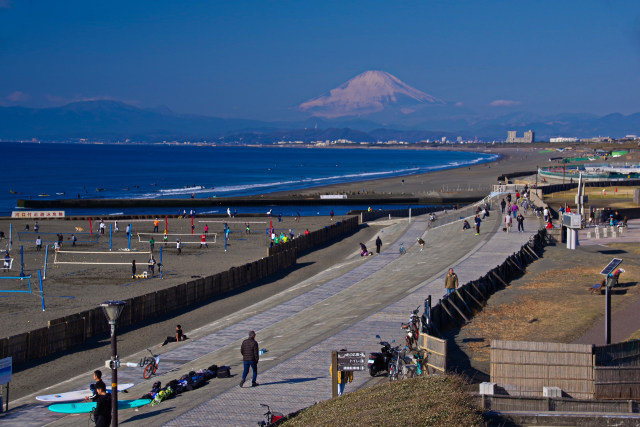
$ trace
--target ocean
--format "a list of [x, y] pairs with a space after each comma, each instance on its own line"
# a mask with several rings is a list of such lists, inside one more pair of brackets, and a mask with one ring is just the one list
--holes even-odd
[[[330, 184], [410, 175], [496, 160], [496, 155], [483, 153], [424, 150], [386, 149], [356, 149], [265, 147], [207, 147], [188, 145], [132, 145], [1, 143], [3, 150], [3, 169], [6, 176], [4, 188], [0, 188], [0, 216], [9, 216], [16, 207], [18, 198], [188, 198], [193, 194], [195, 198], [239, 196], [293, 190]], [[96, 215], [145, 213], [143, 209], [103, 209], [97, 210], [77, 209], [65, 211], [67, 215], [89, 214]], [[315, 214], [327, 214], [331, 207], [292, 207], [277, 208], [281, 211], [299, 211], [302, 215]], [[338, 215], [351, 209], [364, 207], [353, 205], [333, 208]], [[249, 208], [243, 207], [241, 212], [263, 212], [263, 207]], [[153, 213], [177, 213], [176, 209], [153, 209]], [[198, 213], [221, 213], [227, 211], [213, 208]]]

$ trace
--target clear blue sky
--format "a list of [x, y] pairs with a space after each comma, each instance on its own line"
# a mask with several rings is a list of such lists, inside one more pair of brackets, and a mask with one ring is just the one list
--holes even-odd
[[372, 69], [388, 71], [409, 84], [439, 98], [488, 112], [532, 111], [537, 113], [586, 112], [601, 114], [613, 112], [631, 113], [640, 111], [640, 0], [514, 1], [393, 1], [251, 1], [247, 0], [211, 1], [84, 1], [0, 0], [0, 101], [1, 105], [52, 106], [75, 100], [105, 98], [121, 100], [143, 107], [166, 106], [177, 112], [232, 117], [275, 118], [308, 99], [324, 93], [361, 72]]

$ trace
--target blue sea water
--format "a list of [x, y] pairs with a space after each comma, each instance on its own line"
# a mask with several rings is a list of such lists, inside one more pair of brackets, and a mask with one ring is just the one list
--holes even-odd
[[[16, 208], [17, 199], [66, 198], [188, 198], [193, 194], [197, 198], [240, 196], [298, 189], [337, 183], [359, 181], [422, 173], [495, 160], [496, 155], [481, 153], [424, 150], [386, 149], [351, 149], [268, 147], [206, 147], [187, 145], [125, 145], [2, 143], [5, 186], [0, 189], [0, 215], [5, 216]], [[141, 209], [103, 209], [98, 211], [80, 210], [67, 210], [67, 214], [92, 214], [143, 213]], [[332, 209], [311, 207], [298, 210], [304, 215]], [[242, 208], [242, 212], [262, 212], [264, 207], [254, 208]], [[176, 213], [168, 210], [153, 209], [153, 213]], [[296, 210], [295, 206], [287, 209]]]

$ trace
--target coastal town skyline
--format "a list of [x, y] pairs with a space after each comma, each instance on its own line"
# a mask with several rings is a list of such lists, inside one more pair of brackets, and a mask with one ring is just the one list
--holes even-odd
[[636, 98], [640, 47], [640, 5], [633, 2], [587, 1], [477, 4], [457, 1], [426, 4], [411, 1], [400, 6], [377, 2], [344, 4], [333, 2], [299, 4], [291, 2], [267, 3], [250, 1], [241, 3], [195, 2], [187, 6], [169, 3], [115, 2], [107, 6], [73, 1], [55, 5], [6, 0], [0, 1], [0, 61], [3, 70], [0, 82], [0, 106], [53, 107], [84, 100], [117, 100], [143, 108], [166, 107], [178, 113], [271, 120], [303, 117], [298, 105], [322, 95], [366, 70], [382, 70], [449, 104], [473, 113], [496, 116], [523, 111], [539, 114], [577, 113], [606, 114], [616, 112], [628, 114], [640, 111]]

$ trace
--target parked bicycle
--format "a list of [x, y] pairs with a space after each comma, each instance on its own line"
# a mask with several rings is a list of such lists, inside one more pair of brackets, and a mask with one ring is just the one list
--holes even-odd
[[148, 379], [155, 374], [159, 366], [160, 356], [155, 354], [149, 349], [146, 350], [152, 355], [150, 357], [148, 356], [142, 358], [139, 363], [139, 367], [144, 367], [143, 374], [143, 379]]
[[267, 408], [267, 412], [263, 415], [265, 416], [265, 420], [258, 422], [259, 427], [260, 426], [269, 426], [276, 422], [281, 420], [285, 416], [281, 413], [277, 412], [272, 412], [270, 409], [269, 405], [263, 404], [260, 405]]

